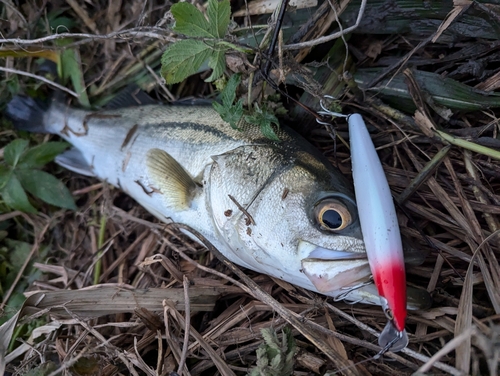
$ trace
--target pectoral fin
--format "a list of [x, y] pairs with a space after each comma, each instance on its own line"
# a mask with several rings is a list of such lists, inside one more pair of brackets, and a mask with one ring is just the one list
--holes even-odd
[[189, 208], [192, 199], [196, 193], [198, 187], [192, 178], [176, 160], [165, 151], [158, 149], [150, 149], [147, 154], [147, 166], [149, 177], [163, 196], [166, 205], [177, 210], [184, 210]]
[[367, 280], [371, 274], [370, 268], [367, 259], [343, 260], [330, 260], [306, 258], [302, 260], [302, 268], [304, 273], [314, 285], [319, 292], [324, 293], [332, 293]]

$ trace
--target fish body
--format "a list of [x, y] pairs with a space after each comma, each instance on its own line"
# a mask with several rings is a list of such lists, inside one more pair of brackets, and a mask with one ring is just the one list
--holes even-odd
[[58, 134], [74, 147], [56, 158], [56, 162], [69, 169], [90, 176], [95, 176], [125, 191], [147, 210], [161, 220], [186, 224], [201, 233], [231, 261], [242, 266], [339, 299], [377, 304], [381, 301], [370, 281], [371, 274], [363, 240], [354, 195], [350, 184], [306, 141], [286, 127], [279, 132], [280, 143], [262, 137], [258, 129], [242, 124], [241, 130], [234, 130], [210, 107], [151, 105], [93, 112], [70, 108], [54, 100], [47, 108], [29, 97], [17, 96], [8, 104], [6, 112], [18, 129]]

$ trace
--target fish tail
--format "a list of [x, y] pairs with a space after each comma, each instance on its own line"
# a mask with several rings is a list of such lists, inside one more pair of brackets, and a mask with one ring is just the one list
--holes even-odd
[[46, 122], [44, 120], [45, 114], [48, 112], [50, 105], [46, 102], [23, 95], [17, 95], [8, 103], [5, 112], [6, 117], [11, 121], [14, 127], [18, 130], [22, 130], [37, 133], [53, 133], [47, 126]]

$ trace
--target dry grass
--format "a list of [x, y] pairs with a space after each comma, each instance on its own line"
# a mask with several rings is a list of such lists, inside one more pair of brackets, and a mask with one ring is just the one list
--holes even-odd
[[[376, 128], [375, 139], [392, 191], [399, 203], [401, 230], [429, 255], [423, 265], [408, 270], [408, 284], [427, 289], [433, 296], [432, 309], [408, 313], [407, 327], [411, 338], [409, 348], [398, 354], [389, 353], [380, 360], [372, 359], [378, 351], [375, 334], [383, 328], [386, 320], [379, 307], [334, 303], [322, 296], [269, 277], [235, 267], [216, 254], [182, 236], [176, 228], [159, 223], [123, 193], [97, 181], [69, 173], [61, 174], [77, 199], [78, 213], [48, 211], [30, 216], [16, 212], [3, 214], [1, 220], [17, 220], [17, 224], [29, 229], [35, 255], [41, 244], [51, 244], [50, 258], [35, 266], [45, 273], [32, 283], [24, 322], [46, 316], [41, 338], [22, 346], [17, 357], [8, 358], [7, 372], [20, 374], [50, 360], [60, 372], [88, 375], [143, 374], [225, 375], [245, 374], [256, 362], [255, 352], [263, 340], [259, 329], [291, 325], [299, 349], [294, 375], [325, 373], [353, 375], [387, 375], [431, 372], [435, 374], [497, 374], [500, 355], [500, 269], [499, 265], [500, 163], [491, 157], [456, 145], [452, 147], [431, 129], [438, 123], [446, 132], [477, 144], [487, 142], [498, 150], [499, 109], [486, 108], [472, 112], [455, 111], [448, 122], [427, 105], [426, 93], [407, 71], [407, 77], [417, 112], [403, 114], [384, 104], [374, 95], [362, 95], [354, 89], [342, 98], [345, 110], [362, 111], [368, 124]], [[106, 2], [69, 0], [19, 6], [4, 0], [2, 27], [5, 48], [53, 48], [55, 42], [27, 43], [32, 38], [49, 36], [51, 11], [61, 10], [76, 23], [69, 29], [80, 52], [83, 73], [91, 100], [103, 100], [131, 82], [139, 82], [145, 89], [155, 86], [158, 96], [168, 99], [190, 95], [207, 96], [214, 89], [196, 77], [170, 89], [157, 82], [158, 56], [172, 36], [163, 29], [167, 4], [155, 1]], [[472, 48], [478, 40], [464, 37], [460, 44], [430, 42], [468, 11], [480, 10], [457, 6], [443, 26], [422, 37], [412, 34], [353, 36], [348, 43], [359, 68], [375, 66], [385, 60], [389, 77], [407, 66], [408, 61], [434, 71], [422, 62]], [[482, 75], [466, 71], [473, 59], [450, 59], [448, 66], [439, 65], [440, 73], [453, 72], [456, 80], [491, 90], [498, 88], [498, 64], [489, 63], [499, 52], [494, 41], [485, 49], [477, 60], [485, 64]], [[349, 150], [342, 142], [333, 142], [328, 129], [320, 128], [309, 118], [307, 136], [346, 176], [350, 174]], [[28, 72], [35, 71], [34, 59], [6, 57], [4, 67]], [[32, 89], [34, 84], [7, 73], [4, 88], [15, 86]], [[321, 19], [324, 25], [308, 40], [324, 35], [336, 17], [330, 13]], [[297, 62], [308, 56], [315, 59], [319, 53], [302, 48], [295, 57]], [[346, 136], [347, 126], [340, 121], [335, 125], [339, 136]], [[103, 267], [96, 281], [93, 276], [98, 259]], [[481, 5], [498, 17], [498, 8]], [[0, 99], [8, 100], [9, 90], [3, 90]], [[12, 137], [8, 130], [2, 137]]]

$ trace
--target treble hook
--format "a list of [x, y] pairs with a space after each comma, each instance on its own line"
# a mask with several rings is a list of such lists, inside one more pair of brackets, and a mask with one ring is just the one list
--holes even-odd
[[383, 347], [377, 354], [373, 356], [373, 359], [378, 359], [391, 349], [391, 347], [395, 345], [399, 340], [403, 338], [403, 332], [398, 332], [398, 335], [396, 336]]
[[[343, 287], [339, 290], [347, 290], [336, 297], [334, 299], [335, 302], [343, 300], [352, 292], [365, 286], [369, 285], [373, 283], [371, 277], [369, 281], [362, 282], [358, 284], [353, 286]], [[362, 299], [358, 300], [356, 303], [360, 301], [362, 301]], [[349, 304], [351, 303], [349, 302], [345, 302]]]
[[[320, 102], [320, 106], [322, 110], [317, 112], [317, 114], [323, 116], [321, 117], [332, 116], [347, 118], [348, 116], [341, 113], [330, 111], [325, 105], [323, 99], [321, 99]], [[330, 122], [326, 122], [317, 118], [316, 117], [316, 122], [319, 124], [324, 125], [331, 128], [332, 124]], [[324, 98], [328, 99], [335, 100], [335, 98], [329, 95], [324, 95]]]

